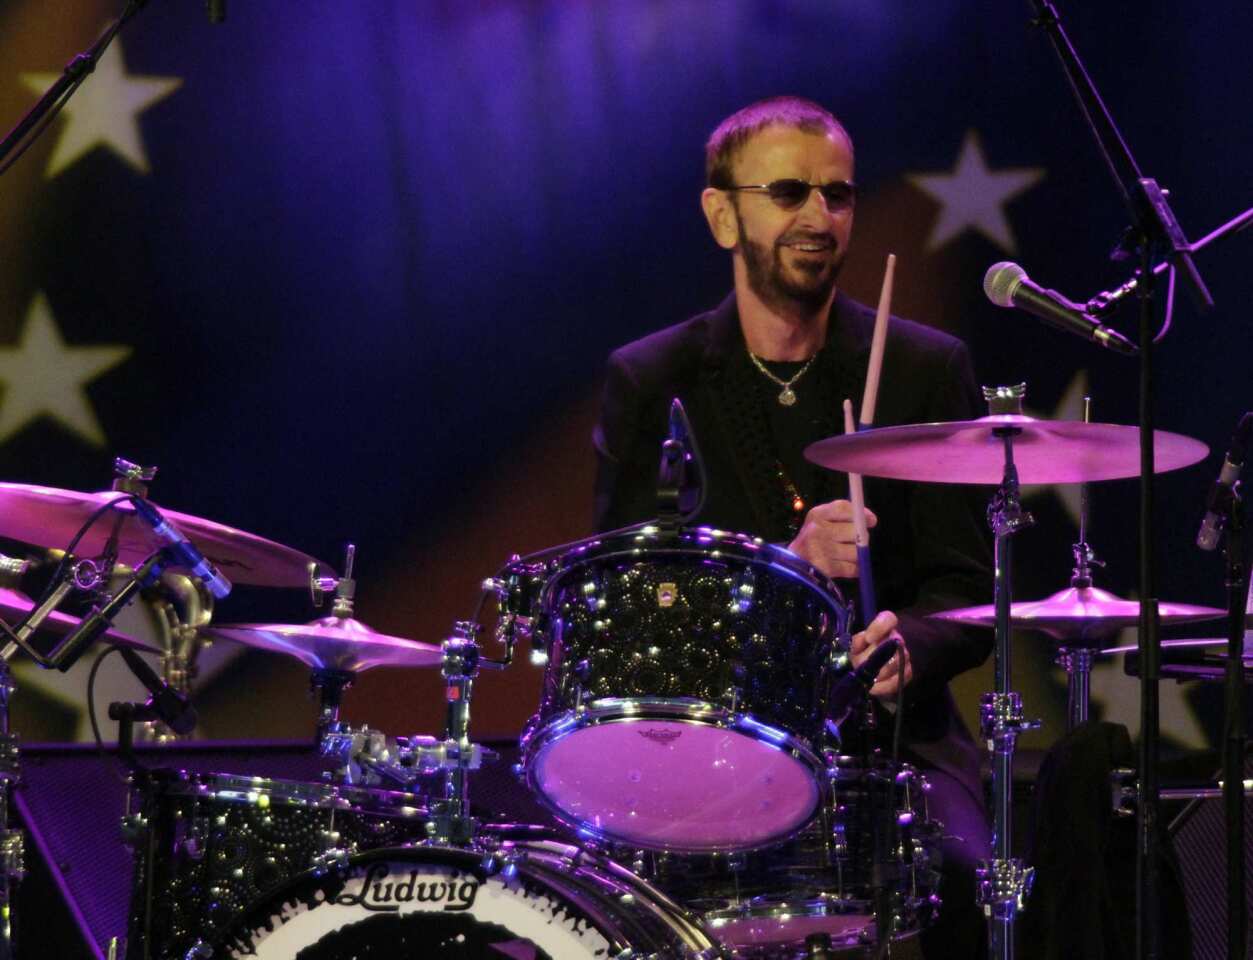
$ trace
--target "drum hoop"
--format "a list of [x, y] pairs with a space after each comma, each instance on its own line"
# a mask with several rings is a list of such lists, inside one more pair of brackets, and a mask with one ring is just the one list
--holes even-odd
[[[726, 557], [769, 568], [809, 588], [823, 599], [836, 616], [832, 632], [837, 634], [848, 618], [848, 607], [837, 584], [802, 558], [785, 548], [743, 535], [707, 527], [685, 528], [673, 531], [657, 527], [646, 527], [632, 532], [611, 535], [582, 545], [556, 557], [547, 559], [545, 564], [549, 569], [538, 599], [539, 609], [546, 609], [556, 585], [570, 573], [590, 564], [623, 557], [674, 556]], [[528, 562], [524, 557], [515, 567]], [[708, 538], [709, 543], [702, 543], [700, 538]]]
[[[744, 714], [735, 714], [702, 701], [676, 698], [613, 698], [595, 701], [581, 711], [566, 711], [542, 726], [528, 730], [521, 744], [521, 766], [526, 782], [534, 797], [564, 826], [585, 838], [607, 843], [639, 847], [639, 843], [609, 830], [597, 829], [572, 816], [542, 791], [535, 779], [536, 762], [543, 750], [583, 727], [616, 723], [655, 720], [676, 721], [706, 726], [715, 725], [740, 733], [757, 732], [763, 727], [781, 734], [783, 742], [777, 743], [757, 735], [753, 738], [785, 753], [810, 768], [816, 789], [814, 806], [803, 819], [782, 831], [754, 844], [687, 846], [676, 845], [659, 848], [677, 854], [745, 853], [777, 846], [805, 828], [826, 804], [830, 788], [825, 776], [819, 775], [826, 765], [804, 739], [761, 723]], [[642, 704], [646, 708], [629, 714], [610, 714], [587, 717], [599, 704]], [[729, 717], [731, 722], [714, 724], [707, 722], [713, 713]], [[694, 707], [700, 707], [699, 716], [694, 715]]]

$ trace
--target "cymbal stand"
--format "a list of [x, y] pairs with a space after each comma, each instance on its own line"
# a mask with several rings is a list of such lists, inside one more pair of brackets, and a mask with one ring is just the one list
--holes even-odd
[[21, 830], [9, 828], [9, 814], [11, 795], [20, 779], [20, 753], [17, 735], [10, 730], [9, 702], [16, 689], [9, 670], [10, 650], [16, 650], [16, 645], [10, 643], [0, 655], [0, 959], [7, 960], [15, 955], [12, 933], [13, 895], [16, 886], [24, 876], [24, 839]]
[[[1014, 925], [1017, 913], [1024, 908], [1034, 871], [1012, 856], [1012, 761], [1018, 733], [1039, 726], [1039, 722], [1024, 719], [1020, 694], [1010, 691], [1011, 666], [1010, 621], [1012, 597], [1012, 536], [1034, 523], [1033, 516], [1022, 508], [1017, 469], [1013, 460], [1013, 438], [1022, 431], [1014, 426], [995, 430], [1004, 445], [1005, 461], [1003, 479], [988, 507], [988, 521], [995, 539], [995, 641], [994, 656], [995, 692], [981, 697], [981, 732], [991, 754], [994, 810], [992, 858], [979, 864], [977, 902], [981, 905], [989, 925], [989, 955], [992, 960], [1012, 960], [1014, 949]], [[983, 388], [992, 414], [1021, 414], [1025, 383], [1013, 387]]]
[[[1068, 637], [1057, 650], [1057, 662], [1067, 674], [1068, 697], [1067, 702], [1067, 732], [1071, 731], [1089, 720], [1090, 704], [1090, 679], [1096, 651], [1087, 641], [1088, 637], [1081, 637], [1078, 644]], [[1093, 582], [1091, 567], [1105, 565], [1097, 557], [1087, 538], [1090, 513], [1090, 492], [1088, 483], [1081, 483], [1080, 488], [1079, 540], [1072, 546], [1074, 561], [1070, 587], [1080, 590], [1090, 588]], [[1091, 398], [1084, 396], [1084, 422], [1091, 423]]]

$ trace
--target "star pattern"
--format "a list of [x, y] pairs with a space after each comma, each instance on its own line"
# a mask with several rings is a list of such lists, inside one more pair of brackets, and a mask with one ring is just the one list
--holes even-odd
[[132, 352], [130, 347], [118, 345], [98, 346], [71, 346], [64, 342], [45, 296], [39, 292], [30, 306], [19, 341], [15, 346], [0, 346], [0, 445], [6, 442], [26, 427], [43, 417], [51, 418], [92, 446], [99, 448], [105, 446], [106, 438], [85, 391], [85, 386], [92, 380], [123, 362]]
[[928, 240], [927, 251], [933, 252], [970, 229], [975, 230], [1011, 254], [1017, 253], [1016, 243], [1004, 210], [1005, 203], [1039, 182], [1045, 175], [1044, 168], [1006, 168], [995, 170], [989, 168], [977, 130], [968, 130], [953, 171], [945, 173], [907, 174], [907, 180], [937, 201], [942, 208]]
[[[126, 73], [120, 40], [116, 37], [98, 63], [94, 72], [87, 77], [63, 108], [61, 115], [65, 119], [44, 175], [50, 180], [97, 147], [107, 147], [139, 173], [149, 173], [150, 168], [138, 122], [141, 113], [175, 91], [182, 83], [181, 78], [130, 74]], [[30, 90], [40, 95], [58, 79], [59, 73], [21, 73], [20, 80]]]

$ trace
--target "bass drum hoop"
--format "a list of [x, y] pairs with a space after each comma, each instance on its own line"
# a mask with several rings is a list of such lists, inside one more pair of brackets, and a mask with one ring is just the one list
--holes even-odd
[[749, 715], [736, 713], [694, 698], [602, 698], [592, 701], [580, 712], [566, 711], [525, 736], [521, 760], [529, 790], [563, 826], [587, 838], [615, 844], [638, 845], [634, 839], [609, 829], [597, 828], [571, 814], [542, 790], [538, 781], [539, 770], [545, 751], [581, 729], [612, 724], [653, 721], [674, 722], [725, 729], [773, 747], [807, 768], [816, 786], [814, 803], [803, 817], [757, 843], [690, 846], [668, 844], [664, 849], [675, 854], [706, 854], [746, 852], [772, 847], [789, 838], [810, 823], [824, 804], [828, 793], [823, 761], [804, 738], [759, 722]]

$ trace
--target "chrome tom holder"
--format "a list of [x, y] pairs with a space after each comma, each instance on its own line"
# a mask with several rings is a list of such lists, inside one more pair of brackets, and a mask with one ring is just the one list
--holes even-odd
[[476, 831], [470, 808], [469, 772], [480, 769], [483, 762], [497, 759], [497, 753], [470, 740], [471, 707], [474, 681], [481, 667], [501, 669], [512, 661], [512, 644], [504, 660], [482, 658], [476, 637], [479, 627], [474, 621], [457, 621], [451, 636], [443, 640], [441, 673], [445, 679], [447, 705], [445, 736], [441, 739], [429, 736], [389, 737], [381, 731], [341, 724], [337, 712], [320, 735], [320, 753], [335, 762], [327, 777], [336, 782], [409, 791], [430, 780], [443, 783], [430, 797], [431, 820], [427, 828], [430, 839], [439, 843], [464, 844], [473, 839]]

